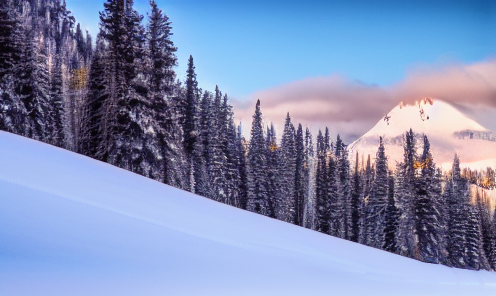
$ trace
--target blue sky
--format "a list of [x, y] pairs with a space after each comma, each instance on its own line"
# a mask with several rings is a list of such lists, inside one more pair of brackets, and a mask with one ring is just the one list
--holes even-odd
[[[194, 59], [201, 88], [212, 90], [216, 85], [236, 99], [242, 99], [257, 91], [311, 77], [326, 76], [336, 74], [361, 83], [386, 87], [403, 80], [408, 72], [429, 65], [444, 65], [452, 63], [471, 63], [491, 58], [496, 56], [496, 0], [480, 1], [421, 1], [352, 1], [202, 0], [157, 0], [159, 7], [168, 14], [173, 24], [173, 40], [178, 48], [179, 66], [177, 70], [179, 77], [184, 77], [186, 60], [191, 53]], [[80, 23], [96, 35], [99, 12], [103, 7], [103, 0], [67, 0], [67, 5]], [[144, 15], [148, 10], [148, 0], [135, 0], [135, 6]]]

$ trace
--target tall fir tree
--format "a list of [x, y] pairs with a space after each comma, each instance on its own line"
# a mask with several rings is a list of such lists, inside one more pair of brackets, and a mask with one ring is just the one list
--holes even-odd
[[53, 68], [52, 72], [50, 76], [50, 95], [48, 113], [48, 126], [49, 142], [57, 146], [61, 147], [65, 144], [64, 137], [64, 130], [63, 125], [65, 121], [64, 117], [64, 93], [62, 71], [62, 63], [60, 53], [57, 53], [55, 57], [55, 64]]
[[280, 148], [277, 144], [277, 138], [275, 128], [272, 122], [270, 127], [271, 128], [267, 127], [266, 138], [266, 146], [267, 174], [267, 181], [268, 203], [269, 210], [268, 215], [269, 217], [276, 218], [275, 213], [275, 206], [281, 194], [281, 179], [279, 173], [279, 167], [281, 156], [281, 152]]
[[316, 230], [315, 229], [315, 207], [316, 173], [316, 169], [314, 153], [314, 149], [311, 132], [307, 126], [305, 134], [305, 149], [304, 162], [303, 166], [304, 170], [305, 184], [307, 184], [307, 191], [304, 202], [304, 214], [303, 218], [304, 222], [304, 227]]
[[106, 161], [108, 143], [111, 131], [110, 126], [112, 121], [112, 117], [113, 106], [110, 101], [109, 96], [109, 86], [108, 88], [109, 78], [106, 74], [108, 70], [109, 63], [107, 57], [107, 49], [101, 33], [97, 37], [95, 50], [93, 55], [89, 72], [88, 91], [87, 98], [85, 102], [82, 126], [82, 144], [79, 152], [91, 157], [104, 161]]
[[394, 253], [398, 252], [397, 251], [396, 235], [398, 226], [398, 220], [399, 216], [395, 198], [395, 178], [392, 171], [389, 171], [388, 176], [388, 204], [386, 209], [385, 218], [385, 230], [384, 228], [385, 236], [385, 241], [383, 249], [390, 252]]
[[223, 148], [225, 134], [227, 127], [226, 118], [222, 116], [224, 112], [221, 111], [222, 99], [222, 94], [217, 86], [216, 87], [214, 101], [209, 110], [210, 124], [201, 129], [207, 131], [208, 142], [206, 147], [205, 147], [208, 158], [207, 165], [210, 182], [214, 194], [213, 199], [225, 203], [227, 198], [226, 189], [225, 166], [226, 160], [225, 151]]
[[479, 212], [482, 236], [483, 251], [486, 258], [489, 269], [496, 270], [496, 229], [492, 219], [490, 202], [485, 194], [485, 191], [480, 192], [480, 189], [477, 189], [476, 194], [477, 207]]
[[422, 260], [431, 263], [438, 263], [443, 252], [442, 236], [444, 236], [442, 223], [439, 219], [439, 213], [441, 193], [440, 188], [437, 184], [435, 179], [437, 178], [436, 169], [430, 150], [430, 145], [427, 136], [423, 135], [423, 152], [417, 165], [421, 171], [416, 184], [416, 209], [417, 229], [419, 244], [419, 249]]
[[362, 194], [362, 184], [360, 176], [359, 165], [359, 156], [357, 151], [355, 161], [355, 167], [354, 169], [351, 187], [351, 212], [352, 210], [351, 217], [352, 221], [351, 222], [351, 235], [350, 240], [354, 242], [358, 242], [359, 238], [360, 230], [360, 225], [361, 207], [360, 198]]
[[264, 215], [269, 215], [267, 181], [267, 163], [265, 151], [266, 147], [263, 133], [262, 114], [260, 108], [260, 100], [257, 100], [255, 111], [253, 117], [251, 133], [251, 138], [248, 151], [247, 162], [247, 210]]
[[468, 181], [463, 178], [462, 179], [458, 155], [455, 155], [450, 179], [448, 182], [445, 193], [449, 211], [448, 234], [449, 239], [448, 244], [449, 257], [454, 267], [463, 268], [468, 268], [467, 255], [467, 247], [466, 234], [469, 205], [468, 203], [470, 195]]
[[184, 135], [183, 140], [186, 152], [187, 155], [191, 155], [194, 146], [197, 139], [198, 130], [197, 127], [197, 123], [198, 117], [197, 113], [198, 95], [198, 83], [196, 79], [195, 67], [194, 64], [193, 57], [190, 55], [188, 62], [186, 80], [186, 85], [185, 100], [182, 107], [181, 118], [181, 123], [183, 127]]
[[414, 132], [410, 129], [405, 135], [404, 154], [404, 158], [403, 162], [397, 165], [396, 175], [397, 175], [395, 190], [395, 200], [397, 201], [400, 214], [398, 222], [398, 230], [396, 235], [397, 241], [397, 250], [399, 254], [405, 256], [419, 260], [421, 259], [418, 243], [418, 238], [415, 215], [415, 179], [416, 173], [415, 164], [417, 157]]
[[308, 167], [305, 168], [305, 163], [308, 163], [307, 157], [305, 155], [305, 145], [304, 141], [303, 128], [300, 123], [296, 132], [295, 139], [295, 151], [296, 155], [295, 160], [295, 219], [294, 224], [301, 226], [303, 226], [304, 218], [304, 205], [308, 195]]
[[317, 149], [316, 188], [316, 208], [315, 212], [316, 216], [315, 218], [316, 228], [319, 232], [325, 233], [329, 233], [329, 221], [330, 217], [329, 208], [329, 198], [327, 190], [327, 180], [328, 176], [327, 171], [327, 163], [326, 159], [327, 153], [327, 148], [321, 130], [319, 130], [317, 137]]
[[341, 217], [342, 225], [339, 229], [339, 233], [338, 236], [345, 239], [350, 239], [352, 235], [352, 220], [351, 197], [350, 165], [348, 155], [348, 150], [346, 146], [342, 141], [338, 134], [337, 138], [335, 150], [336, 151], [338, 184], [338, 204], [343, 206], [340, 208], [336, 208], [339, 217]]
[[369, 198], [368, 203], [368, 208], [365, 226], [365, 243], [370, 246], [377, 248], [382, 249], [385, 243], [386, 214], [388, 203], [388, 167], [384, 144], [382, 137], [380, 137], [379, 146], [376, 156], [375, 169], [375, 178], [372, 187], [372, 193]]
[[187, 166], [185, 155], [182, 145], [182, 129], [178, 121], [178, 115], [175, 109], [173, 97], [174, 83], [176, 75], [174, 68], [177, 64], [177, 58], [175, 54], [177, 49], [171, 39], [172, 33], [172, 28], [168, 16], [163, 13], [158, 7], [154, 0], [150, 1], [151, 10], [146, 33], [148, 67], [147, 72], [149, 87], [150, 106], [153, 111], [153, 116], [152, 127], [155, 133], [147, 134], [148, 143], [158, 142], [159, 150], [149, 149], [154, 153], [150, 155], [154, 160], [154, 178], [168, 184], [179, 188], [188, 189]]
[[279, 174], [280, 178], [281, 192], [276, 201], [275, 208], [275, 216], [280, 220], [291, 223], [295, 223], [295, 185], [296, 167], [295, 142], [294, 127], [291, 121], [291, 119], [288, 112], [286, 119], [281, 142], [281, 152], [279, 166]]
[[246, 153], [245, 146], [244, 144], [246, 141], [243, 136], [241, 123], [238, 127], [236, 137], [236, 150], [237, 166], [239, 173], [240, 182], [239, 191], [239, 207], [246, 210], [247, 202], [247, 176]]

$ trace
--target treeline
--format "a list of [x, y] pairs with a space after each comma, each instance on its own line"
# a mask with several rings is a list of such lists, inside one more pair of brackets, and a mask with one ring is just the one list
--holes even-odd
[[143, 25], [143, 17], [134, 9], [132, 0], [107, 0], [100, 15], [100, 30], [94, 46], [90, 35], [83, 32], [65, 7], [65, 1], [49, 0], [0, 0], [0, 129], [36, 139], [86, 155], [156, 180], [227, 204], [335, 236], [423, 261], [462, 268], [496, 270], [496, 219], [484, 190], [471, 195], [470, 182], [489, 189], [494, 187], [494, 171], [490, 169], [485, 173], [460, 170], [459, 161], [455, 155], [452, 171], [446, 176], [434, 165], [427, 136], [423, 138], [421, 153], [417, 154], [415, 135], [411, 130], [404, 135], [404, 161], [397, 164], [394, 172], [389, 169], [387, 156], [381, 139], [375, 159], [368, 158], [365, 166], [358, 161], [351, 162], [347, 147], [338, 136], [335, 142], [331, 141], [328, 129], [317, 134], [315, 146], [309, 129], [292, 123], [289, 113], [279, 142], [274, 126], [265, 126], [258, 100], [255, 109], [249, 142], [244, 139], [240, 127], [235, 124], [228, 96], [217, 88], [212, 92], [199, 89], [193, 59], [189, 57], [187, 74], [183, 82], [176, 78], [177, 49], [171, 39], [172, 27], [168, 17], [151, 0], [147, 26]]

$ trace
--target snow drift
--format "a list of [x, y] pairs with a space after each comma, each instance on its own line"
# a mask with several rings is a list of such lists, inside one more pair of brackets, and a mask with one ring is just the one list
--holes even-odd
[[55, 147], [0, 131], [0, 294], [4, 296], [19, 295], [311, 295], [496, 295], [496, 274], [490, 272], [461, 270], [439, 265], [427, 264], [322, 234], [225, 205], [165, 185], [106, 164]]

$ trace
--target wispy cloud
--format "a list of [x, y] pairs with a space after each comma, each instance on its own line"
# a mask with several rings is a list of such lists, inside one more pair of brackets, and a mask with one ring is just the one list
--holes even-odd
[[[467, 113], [476, 115], [475, 109], [484, 109], [487, 117], [487, 110], [496, 111], [496, 59], [469, 65], [457, 64], [445, 65], [441, 67], [420, 67], [411, 71], [405, 80], [394, 85], [386, 88], [365, 84], [347, 79], [337, 75], [322, 77], [309, 78], [257, 92], [249, 96], [248, 100], [241, 102], [234, 102], [236, 117], [244, 122], [245, 126], [250, 123], [256, 99], [261, 99], [262, 111], [267, 122], [273, 122], [280, 127], [288, 111], [294, 122], [302, 123], [314, 129], [328, 126], [333, 134], [341, 133], [349, 142], [364, 133], [401, 101], [411, 103], [424, 97], [438, 98], [452, 103], [457, 106], [467, 109]], [[496, 119], [494, 126], [486, 126], [491, 129], [496, 130]]]

